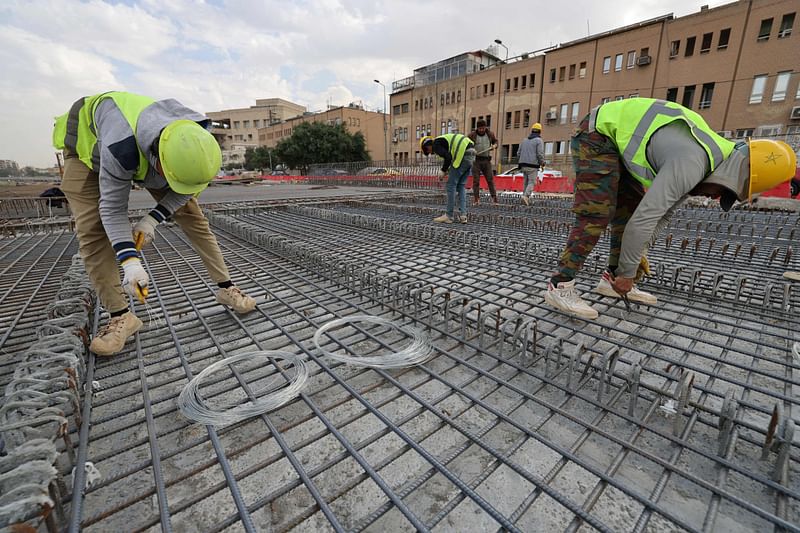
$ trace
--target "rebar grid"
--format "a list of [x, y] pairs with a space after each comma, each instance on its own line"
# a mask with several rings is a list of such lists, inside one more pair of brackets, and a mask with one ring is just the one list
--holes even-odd
[[[201, 262], [178, 229], [165, 225], [145, 255], [153, 286], [149, 309], [136, 308], [148, 326], [115, 359], [89, 359], [87, 371], [98, 384], [84, 405], [85, 424], [71, 437], [80, 443], [78, 461], [91, 461], [103, 475], [99, 482], [65, 500], [73, 507], [71, 530], [318, 530], [575, 530], [585, 524], [595, 529], [643, 531], [680, 528], [695, 531], [798, 530], [800, 486], [797, 480], [797, 447], [792, 443], [787, 465], [775, 480], [776, 453], [759, 459], [774, 407], [780, 405], [784, 422], [795, 413], [798, 362], [790, 354], [796, 320], [776, 302], [765, 308], [751, 291], [739, 299], [698, 295], [677, 283], [648, 283], [661, 300], [657, 307], [626, 313], [618, 302], [592, 294], [593, 267], [578, 281], [588, 300], [602, 312], [596, 324], [570, 319], [543, 306], [540, 291], [553, 266], [544, 258], [514, 254], [500, 246], [485, 246], [490, 236], [519, 230], [556, 248], [557, 232], [517, 228], [503, 220], [509, 206], [474, 211], [488, 220], [447, 230], [477, 233], [477, 243], [393, 231], [390, 222], [429, 223], [429, 218], [413, 211], [426, 203], [416, 198], [392, 209], [366, 203], [336, 206], [334, 213], [358, 213], [388, 221], [350, 220], [307, 208], [272, 209], [234, 217], [213, 217], [220, 243], [236, 282], [259, 301], [259, 310], [241, 318], [218, 306]], [[255, 349], [287, 350], [307, 356], [313, 373], [303, 395], [277, 411], [221, 429], [197, 426], [181, 417], [173, 400], [196, 372], [219, 358]], [[419, 367], [393, 371], [352, 368], [319, 357], [310, 340], [318, 327], [335, 318], [364, 312], [429, 329], [437, 356]], [[274, 365], [217, 376], [205, 394], [240, 398], [281, 373]], [[352, 325], [329, 336], [329, 349], [380, 352], [408, 341]], [[726, 405], [729, 392], [736, 402], [727, 431], [721, 431]], [[651, 256], [671, 257], [656, 245]], [[681, 404], [680, 385], [689, 394]]]

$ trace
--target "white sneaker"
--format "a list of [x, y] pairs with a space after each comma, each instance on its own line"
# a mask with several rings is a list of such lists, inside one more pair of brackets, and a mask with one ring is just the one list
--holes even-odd
[[528, 197], [523, 195], [522, 197], [522, 201], [527, 207], [529, 204], [529, 199]]
[[446, 214], [440, 216], [433, 219], [433, 222], [442, 223], [451, 223], [454, 221]]
[[800, 281], [800, 272], [791, 271], [787, 271], [783, 273], [783, 277], [786, 279], [793, 281]]
[[236, 286], [234, 285], [227, 288], [222, 288], [217, 291], [216, 298], [217, 302], [223, 305], [230, 307], [238, 314], [245, 314], [250, 312], [255, 309], [256, 303], [254, 299], [243, 292]]
[[[656, 296], [646, 292], [639, 290], [637, 286], [633, 285], [631, 291], [627, 294], [629, 301], [649, 305], [654, 305], [658, 302]], [[615, 298], [621, 298], [621, 295], [614, 290], [610, 282], [603, 275], [594, 290], [595, 292], [604, 296]]]
[[464, 224], [468, 223], [468, 219], [466, 215], [461, 215], [459, 218], [459, 222], [462, 224]]
[[566, 313], [585, 319], [596, 319], [598, 316], [598, 312], [584, 301], [578, 293], [575, 287], [575, 280], [567, 282], [559, 282], [556, 288], [549, 282], [548, 289], [544, 293], [544, 299], [546, 303]]

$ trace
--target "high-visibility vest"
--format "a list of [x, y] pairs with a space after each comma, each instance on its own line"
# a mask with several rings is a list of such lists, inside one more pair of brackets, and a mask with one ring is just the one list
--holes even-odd
[[474, 144], [472, 140], [468, 137], [462, 134], [456, 134], [444, 134], [436, 137], [445, 139], [448, 143], [449, 148], [452, 159], [452, 167], [457, 168], [461, 165], [464, 154], [468, 148]]
[[[67, 149], [77, 154], [79, 158], [88, 168], [95, 170], [99, 169], [100, 158], [97, 140], [94, 115], [98, 105], [105, 99], [113, 99], [135, 134], [139, 116], [144, 109], [156, 101], [154, 99], [126, 92], [107, 92], [79, 99], [74, 103], [69, 112], [56, 118], [53, 133], [53, 146], [60, 150]], [[139, 165], [133, 180], [143, 181], [147, 173], [149, 166], [147, 159], [139, 147]]]
[[650, 186], [656, 172], [647, 160], [646, 150], [650, 137], [661, 127], [678, 120], [684, 121], [694, 137], [708, 154], [711, 172], [729, 156], [736, 145], [717, 134], [699, 114], [676, 103], [667, 101], [648, 98], [633, 98], [604, 104], [597, 108], [593, 126], [596, 131], [611, 139], [615, 144], [628, 171], [646, 187]]

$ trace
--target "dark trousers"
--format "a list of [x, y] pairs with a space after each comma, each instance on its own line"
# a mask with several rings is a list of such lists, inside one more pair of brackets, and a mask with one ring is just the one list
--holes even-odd
[[475, 199], [479, 199], [480, 189], [480, 178], [481, 172], [485, 177], [487, 182], [491, 197], [496, 200], [497, 196], [494, 181], [494, 175], [490, 158], [482, 158], [478, 157], [473, 164], [472, 170], [473, 182], [473, 194]]

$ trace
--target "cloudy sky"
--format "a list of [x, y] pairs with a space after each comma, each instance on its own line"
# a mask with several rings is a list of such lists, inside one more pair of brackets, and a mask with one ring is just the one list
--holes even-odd
[[254, 105], [255, 98], [280, 97], [305, 105], [312, 111], [360, 100], [370, 109], [382, 107], [383, 89], [372, 81], [377, 78], [391, 88], [391, 81], [411, 75], [414, 68], [469, 50], [485, 48], [496, 38], [502, 39], [513, 55], [587, 36], [587, 23], [592, 34], [672, 12], [678, 17], [698, 11], [703, 3], [714, 7], [726, 1], [692, 0], [639, 0], [635, 2], [584, 0], [565, 2], [508, 0], [501, 2], [486, 0], [433, 1], [409, 0], [143, 0], [139, 1], [1, 0], [0, 5], [0, 106], [4, 126], [0, 131], [0, 159], [14, 159], [21, 165], [52, 166], [55, 160], [50, 144], [52, 117], [67, 111], [78, 97], [110, 90], [126, 90], [160, 99], [172, 97], [201, 112]]

